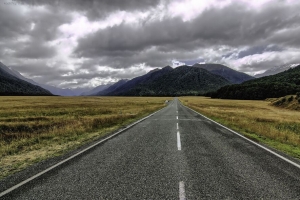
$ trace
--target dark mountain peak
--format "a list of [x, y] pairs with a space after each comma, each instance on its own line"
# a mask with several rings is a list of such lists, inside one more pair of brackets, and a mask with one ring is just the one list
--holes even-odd
[[168, 66], [163, 67], [162, 70], [173, 70], [173, 68], [172, 67], [168, 65]]
[[244, 82], [255, 78], [247, 74], [240, 72], [237, 71], [226, 66], [221, 64], [207, 63], [205, 64], [194, 64], [192, 67], [205, 69], [214, 74], [219, 75], [225, 78], [232, 83], [236, 84]]
[[201, 63], [197, 63], [193, 65], [193, 67], [197, 67], [205, 69], [209, 71], [213, 70], [228, 69], [226, 68], [232, 69], [226, 66], [221, 64], [211, 63], [199, 64]]
[[147, 74], [151, 74], [152, 73], [160, 70], [160, 68], [156, 68], [154, 69], [149, 71]]
[[180, 66], [173, 69], [151, 81], [144, 82], [143, 84], [138, 85], [123, 93], [122, 95], [135, 96], [157, 96], [192, 95], [196, 95], [203, 94], [209, 91], [212, 91], [226, 85], [230, 84], [230, 82], [224, 78], [218, 75], [213, 74], [208, 71], [204, 69], [183, 65], [185, 66]]
[[158, 71], [165, 70], [163, 71], [168, 70], [172, 70], [173, 68], [169, 66], [166, 66], [162, 68], [156, 68], [148, 72], [147, 74], [150, 74]]

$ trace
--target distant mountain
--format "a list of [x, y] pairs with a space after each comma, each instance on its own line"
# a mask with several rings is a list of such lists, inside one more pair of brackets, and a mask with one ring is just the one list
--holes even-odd
[[247, 74], [240, 72], [237, 71], [223, 65], [219, 64], [194, 64], [193, 67], [197, 67], [200, 68], [205, 69], [210, 72], [214, 74], [219, 75], [225, 78], [229, 81], [234, 84], [238, 84], [255, 78]]
[[181, 66], [174, 69], [170, 67], [166, 68], [166, 72], [160, 76], [156, 76], [150, 80], [144, 81], [129, 90], [122, 93], [119, 95], [134, 96], [168, 96], [191, 95], [201, 95], [209, 91], [212, 91], [226, 85], [231, 84], [228, 80], [218, 75], [213, 74], [206, 70], [201, 68], [186, 66]]
[[97, 96], [104, 96], [108, 95], [114, 91], [116, 90], [123, 85], [129, 81], [127, 79], [123, 79], [119, 81], [105, 89], [95, 94], [91, 94]]
[[26, 81], [20, 79], [7, 72], [7, 66], [6, 66], [0, 62], [0, 95], [4, 95], [7, 96], [11, 95], [30, 96], [49, 96], [54, 95], [49, 92], [49, 91], [42, 88], [36, 85], [30, 83]]
[[14, 76], [20, 79], [28, 82], [34, 85], [40, 86], [41, 87], [49, 91], [53, 94], [55, 95], [66, 96], [77, 96], [84, 92], [88, 90], [87, 88], [66, 89], [63, 89], [55, 87], [50, 85], [42, 84], [36, 82], [23, 76], [17, 71], [6, 66], [0, 62], [0, 64], [5, 71], [13, 76]]
[[289, 95], [295, 94], [300, 91], [300, 64], [296, 67], [288, 70], [275, 75], [267, 76], [260, 78], [248, 81], [241, 84], [235, 85], [231, 85], [220, 88], [217, 92], [211, 94], [211, 98], [234, 99], [241, 99], [258, 100], [262, 100], [268, 98], [277, 98]]
[[108, 93], [107, 95], [112, 96], [119, 95], [123, 95], [127, 93], [128, 91], [141, 84], [145, 84], [149, 83], [153, 81], [159, 77], [173, 70], [173, 68], [169, 66], [167, 66], [161, 69], [155, 69], [151, 71], [146, 74], [132, 79], [127, 82], [114, 90], [113, 91]]
[[300, 65], [300, 64], [289, 64], [285, 65], [274, 67], [270, 69], [265, 71], [265, 72], [260, 74], [256, 74], [255, 77], [258, 78], [271, 75], [274, 75], [287, 70], [291, 68], [293, 68], [299, 65]]
[[96, 87], [91, 90], [84, 92], [79, 95], [83, 96], [88, 96], [96, 94], [106, 89], [111, 86], [112, 86], [112, 84], [108, 84], [106, 85], [100, 85]]

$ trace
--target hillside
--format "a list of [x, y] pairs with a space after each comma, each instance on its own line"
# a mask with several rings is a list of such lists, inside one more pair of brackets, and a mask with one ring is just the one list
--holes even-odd
[[52, 94], [48, 91], [40, 87], [20, 79], [8, 73], [3, 69], [1, 65], [0, 66], [0, 95], [3, 96], [18, 95], [23, 96], [51, 96]]
[[23, 76], [17, 71], [6, 66], [2, 63], [0, 61], [0, 67], [5, 71], [11, 75], [25, 81], [43, 88], [49, 91], [53, 94], [55, 95], [66, 96], [76, 96], [81, 94], [81, 93], [86, 91], [88, 89], [83, 88], [69, 89], [65, 89], [59, 88], [49, 85], [45, 84], [41, 84], [36, 82], [31, 79], [27, 78]]
[[300, 111], [300, 93], [296, 94], [298, 95], [288, 95], [280, 98], [270, 99], [271, 105], [278, 107], [287, 109], [292, 110], [296, 110]]
[[133, 96], [168, 96], [191, 95], [200, 95], [205, 93], [209, 91], [215, 90], [225, 85], [231, 84], [230, 82], [224, 78], [220, 76], [211, 73], [204, 69], [187, 66], [181, 66], [174, 69], [170, 70], [166, 73], [156, 78], [152, 81], [145, 82], [136, 86], [128, 91], [120, 94], [122, 95]]
[[158, 78], [168, 73], [173, 70], [173, 68], [169, 66], [167, 66], [161, 69], [155, 69], [151, 71], [146, 74], [132, 79], [127, 82], [114, 90], [106, 94], [111, 96], [120, 95], [125, 95], [129, 94], [128, 92], [138, 86], [138, 85], [151, 83], [157, 79]]
[[234, 84], [238, 84], [246, 81], [254, 79], [255, 78], [247, 74], [240, 72], [237, 71], [223, 65], [219, 64], [196, 64], [192, 66], [200, 68], [205, 69], [210, 72], [214, 74], [219, 75], [223, 77], [229, 81]]
[[248, 81], [238, 85], [234, 85], [226, 86], [221, 88], [216, 92], [210, 95], [212, 98], [233, 99], [262, 100], [268, 98], [276, 98], [288, 95], [295, 94], [300, 91], [300, 64], [299, 66], [277, 74], [256, 79]]

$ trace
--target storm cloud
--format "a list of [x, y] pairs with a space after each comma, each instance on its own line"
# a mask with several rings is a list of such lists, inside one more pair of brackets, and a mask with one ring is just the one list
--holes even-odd
[[292, 63], [300, 63], [300, 2], [295, 0], [267, 0], [257, 1], [235, 0], [214, 0], [207, 2], [195, 0], [104, 0], [100, 1], [92, 0], [83, 1], [79, 0], [8, 0], [0, 5], [0, 58], [3, 63], [19, 71], [24, 75], [36, 81], [62, 87], [91, 87], [125, 78], [129, 79], [143, 74], [157, 67], [163, 67], [179, 61], [189, 64], [196, 62], [217, 63], [224, 64], [234, 69], [251, 74], [277, 66]]

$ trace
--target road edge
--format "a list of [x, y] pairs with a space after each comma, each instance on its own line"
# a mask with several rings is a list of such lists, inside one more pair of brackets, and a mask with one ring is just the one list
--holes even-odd
[[95, 143], [92, 143], [83, 149], [76, 153], [66, 158], [51, 166], [32, 176], [18, 183], [13, 186], [5, 188], [3, 191], [0, 191], [0, 198], [6, 195], [20, 187], [41, 176], [60, 166], [69, 161], [85, 153], [103, 143], [115, 137], [139, 123], [143, 121], [161, 111], [169, 106], [171, 104], [169, 104], [164, 107], [148, 115], [147, 116], [132, 123], [112, 134], [107, 134], [109, 135], [105, 137], [100, 139], [101, 140]]
[[285, 161], [299, 169], [300, 169], [300, 164], [297, 163], [289, 159], [262, 145], [252, 140], [237, 132], [215, 121], [196, 111], [181, 103], [181, 101], [179, 101], [181, 105], [203, 117], [212, 122], [233, 133], [249, 142], [261, 148], [275, 156]]

